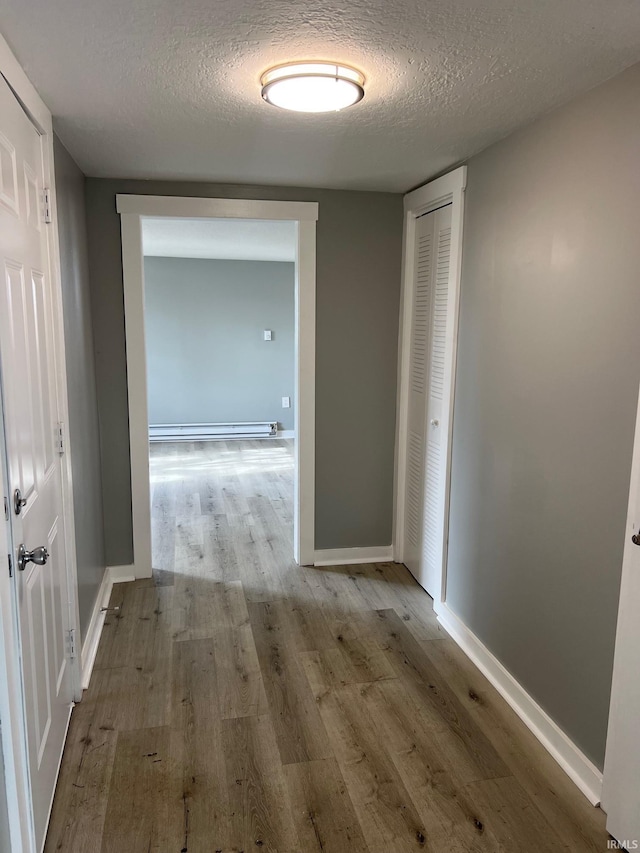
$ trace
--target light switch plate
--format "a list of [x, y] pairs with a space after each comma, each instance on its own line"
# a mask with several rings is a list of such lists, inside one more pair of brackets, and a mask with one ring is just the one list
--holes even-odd
[[291, 401], [289, 396], [283, 396], [282, 399], [282, 408], [290, 408], [291, 406]]
[[272, 331], [270, 330], [264, 330], [264, 340], [267, 341], [271, 341], [272, 339]]

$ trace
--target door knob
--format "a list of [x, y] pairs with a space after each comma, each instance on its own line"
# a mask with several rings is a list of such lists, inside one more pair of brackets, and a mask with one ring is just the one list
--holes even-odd
[[43, 566], [48, 562], [49, 554], [45, 546], [40, 546], [31, 551], [27, 551], [22, 543], [18, 550], [18, 567], [19, 571], [24, 571], [28, 562], [32, 562], [37, 565]]
[[640, 546], [640, 531], [639, 533], [632, 535], [632, 540], [633, 544], [638, 545]]

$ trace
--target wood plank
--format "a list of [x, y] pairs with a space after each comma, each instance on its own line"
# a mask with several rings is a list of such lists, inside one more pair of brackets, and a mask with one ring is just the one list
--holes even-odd
[[172, 571], [175, 565], [176, 528], [174, 518], [156, 518], [152, 516], [152, 565], [154, 569], [159, 570], [159, 569]]
[[244, 525], [237, 529], [235, 536], [235, 547], [241, 580], [247, 602], [268, 602], [282, 599], [286, 597], [278, 575], [269, 564], [265, 557], [265, 543], [261, 538], [260, 531], [248, 526]]
[[253, 637], [251, 626], [246, 625], [242, 627], [223, 629], [215, 631], [213, 644], [217, 670], [220, 713], [223, 719], [260, 715], [268, 712], [268, 705], [261, 672]]
[[439, 623], [433, 608], [433, 602], [404, 565], [395, 563], [384, 563], [376, 566], [375, 571], [383, 578], [387, 586], [385, 597], [388, 603], [384, 607], [395, 609], [404, 622], [406, 626], [419, 642], [423, 642], [433, 639], [448, 638], [447, 634]]
[[426, 828], [400, 776], [380, 739], [376, 723], [357, 699], [357, 687], [350, 685], [338, 689], [323, 684], [314, 690], [319, 710], [360, 823], [369, 850], [380, 853], [428, 850]]
[[225, 582], [240, 579], [240, 570], [238, 564], [238, 557], [235, 546], [235, 534], [229, 523], [227, 516], [218, 509], [212, 513], [207, 513], [203, 508], [204, 560], [207, 568], [215, 575], [216, 579]]
[[347, 616], [352, 613], [369, 610], [369, 606], [362, 594], [349, 580], [349, 566], [331, 566], [329, 567], [309, 567], [307, 574], [307, 580], [312, 590], [314, 598], [317, 604], [328, 617]]
[[90, 684], [83, 698], [83, 705], [92, 704], [95, 725], [118, 731], [163, 726], [168, 722], [169, 704], [167, 689], [171, 671], [171, 603], [173, 599], [173, 586], [152, 587], [119, 584], [120, 587], [132, 587], [121, 591], [121, 612], [112, 617], [112, 633], [102, 637], [97, 656], [101, 665], [94, 668]]
[[100, 850], [101, 841], [107, 808], [109, 789], [116, 749], [117, 733], [113, 730], [102, 728], [94, 723], [92, 709], [82, 703], [74, 708], [62, 763], [45, 846], [45, 852], [84, 853], [89, 850]]
[[118, 733], [113, 770], [105, 819], [101, 849], [102, 853], [119, 853], [125, 849], [128, 853], [165, 853], [169, 850], [182, 850], [182, 818], [179, 800], [172, 796], [172, 781], [174, 770], [171, 765], [168, 727], [157, 728], [123, 732]]
[[465, 706], [479, 727], [488, 738], [513, 775], [548, 822], [563, 839], [568, 849], [594, 853], [606, 849], [605, 813], [591, 805], [551, 756], [453, 640], [446, 640], [427, 645], [424, 651], [443, 674], [450, 688]]
[[284, 770], [291, 810], [300, 841], [300, 849], [308, 853], [315, 851], [322, 853], [348, 851], [352, 853], [368, 853], [369, 849], [366, 843], [345, 783], [335, 758], [317, 761], [285, 765]]
[[150, 671], [130, 666], [98, 670], [93, 673], [90, 687], [83, 702], [94, 700], [93, 720], [97, 726], [105, 730], [122, 731], [161, 727], [168, 723], [170, 713], [169, 698], [167, 687], [170, 677], [171, 660], [169, 655], [158, 659], [157, 667]]
[[205, 560], [205, 527], [202, 517], [195, 515], [191, 516], [176, 516], [175, 554], [175, 570], [181, 574], [198, 574], [207, 568]]
[[183, 806], [183, 845], [188, 851], [230, 849], [229, 818], [230, 808], [224, 754], [224, 739], [218, 701], [218, 687], [214, 643], [212, 639], [175, 642], [173, 652], [172, 713], [171, 726], [171, 750], [176, 781], [179, 787], [178, 796]]
[[288, 807], [284, 780], [271, 720], [268, 716], [231, 719], [223, 722], [223, 734], [230, 805], [228, 820], [232, 843], [232, 849], [240, 851], [258, 849], [275, 853], [299, 853], [300, 847], [292, 816]]
[[[283, 642], [296, 651], [308, 651], [326, 648], [334, 648], [336, 644], [334, 633], [323, 613], [318, 607], [309, 588], [306, 587], [306, 595], [299, 598], [295, 595], [269, 602], [271, 613], [278, 626], [279, 634]], [[296, 566], [294, 570], [299, 574], [303, 575], [304, 569]]]
[[[353, 683], [365, 683], [388, 679], [396, 679], [397, 675], [392, 665], [373, 640], [367, 638], [349, 637], [340, 632], [336, 641], [337, 647], [326, 649], [311, 653], [318, 666], [322, 668], [322, 678], [329, 686], [337, 686]], [[301, 660], [309, 653], [300, 653]]]
[[159, 656], [167, 657], [173, 592], [173, 586], [156, 586], [152, 578], [147, 585], [123, 583], [114, 585], [109, 608], [120, 607], [119, 611], [110, 610], [106, 618], [93, 670], [129, 666], [153, 670], [157, 665]]
[[514, 777], [475, 782], [466, 787], [466, 791], [473, 799], [479, 814], [475, 819], [482, 829], [482, 833], [494, 837], [498, 850], [507, 850], [511, 853], [555, 853], [564, 846], [561, 837], [557, 835], [527, 795]]
[[189, 640], [211, 638], [217, 630], [239, 628], [249, 625], [249, 618], [241, 581], [222, 581], [213, 576], [176, 574], [175, 583], [175, 595], [173, 611], [173, 639], [178, 640]]
[[377, 640], [389, 657], [398, 676], [423, 710], [424, 714], [430, 717], [433, 725], [448, 733], [452, 748], [457, 748], [457, 760], [475, 767], [476, 779], [508, 776], [510, 772], [492, 745], [490, 740], [473, 721], [469, 713], [448, 685], [446, 680], [430, 660], [421, 646], [405, 626], [402, 620], [393, 609], [359, 614], [359, 618]]
[[286, 629], [282, 619], [282, 610], [277, 603], [249, 603], [248, 608], [262, 674], [281, 759], [283, 764], [294, 763], [332, 757], [331, 749], [308, 683], [298, 660], [295, 648], [291, 647]]
[[423, 821], [429, 845], [435, 850], [470, 851], [498, 851], [495, 840], [481, 830], [476, 806], [464, 785], [475, 777], [474, 768], [458, 761], [457, 750], [452, 748], [446, 732], [434, 731], [408, 692], [397, 682], [384, 682], [359, 686], [359, 696], [377, 727], [381, 738]]

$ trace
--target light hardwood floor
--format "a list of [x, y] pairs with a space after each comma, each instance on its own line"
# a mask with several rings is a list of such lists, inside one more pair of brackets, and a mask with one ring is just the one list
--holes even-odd
[[46, 848], [71, 853], [221, 853], [260, 851], [279, 853], [372, 853], [498, 851], [513, 853], [601, 852], [608, 848], [603, 813], [593, 809], [499, 696], [437, 624], [429, 600], [404, 567], [392, 564], [300, 569], [292, 562], [292, 457], [290, 443], [276, 440], [153, 445], [151, 461], [155, 578], [115, 586], [110, 604], [121, 609], [107, 618], [90, 687], [73, 713]]

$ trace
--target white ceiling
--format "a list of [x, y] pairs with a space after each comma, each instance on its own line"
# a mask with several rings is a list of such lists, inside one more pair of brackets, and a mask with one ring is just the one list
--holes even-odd
[[295, 261], [296, 242], [295, 223], [286, 221], [242, 220], [222, 219], [144, 218], [142, 222], [144, 256], [154, 256], [267, 261]]
[[[56, 118], [59, 134], [84, 171], [91, 176], [142, 177], [404, 191], [469, 156], [579, 92], [599, 83], [640, 59], [640, 4], [633, 0], [266, 0], [0, 0], [0, 28]], [[358, 66], [367, 76], [365, 101], [339, 114], [288, 114], [261, 102], [258, 77], [271, 64], [305, 58], [337, 60]]]

